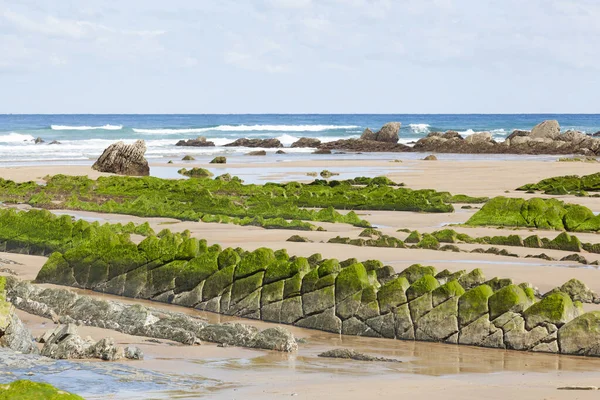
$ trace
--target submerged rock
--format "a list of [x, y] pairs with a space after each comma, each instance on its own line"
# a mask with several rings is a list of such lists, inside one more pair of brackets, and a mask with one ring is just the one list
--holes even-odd
[[251, 156], [266, 156], [266, 151], [262, 150], [257, 150], [259, 151], [252, 151], [246, 154], [246, 155]]
[[92, 168], [101, 172], [113, 173], [121, 175], [144, 176], [149, 176], [149, 166], [147, 161], [144, 157], [146, 150], [146, 146], [144, 140], [138, 140], [134, 143], [128, 145], [121, 141], [110, 145], [102, 154], [93, 165]]
[[333, 358], [350, 359], [358, 361], [384, 362], [392, 362], [401, 363], [402, 361], [400, 360], [388, 358], [372, 356], [357, 352], [352, 349], [339, 348], [341, 349], [335, 349], [324, 352], [318, 355], [320, 357], [329, 358]]

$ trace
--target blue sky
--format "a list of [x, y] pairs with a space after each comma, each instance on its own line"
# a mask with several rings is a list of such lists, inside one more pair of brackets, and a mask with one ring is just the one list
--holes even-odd
[[0, 0], [0, 113], [412, 113], [539, 113], [543, 112], [600, 113], [597, 97], [600, 87], [600, 0], [169, 0], [74, 1], [66, 0]]

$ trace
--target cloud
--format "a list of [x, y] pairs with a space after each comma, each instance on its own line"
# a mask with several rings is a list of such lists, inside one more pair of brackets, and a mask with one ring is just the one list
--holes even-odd
[[127, 35], [150, 38], [162, 35], [167, 32], [163, 30], [136, 30], [120, 29], [89, 21], [83, 20], [62, 19], [51, 15], [47, 15], [36, 19], [8, 10], [0, 12], [0, 16], [6, 23], [23, 32], [74, 39], [94, 38], [104, 34]]

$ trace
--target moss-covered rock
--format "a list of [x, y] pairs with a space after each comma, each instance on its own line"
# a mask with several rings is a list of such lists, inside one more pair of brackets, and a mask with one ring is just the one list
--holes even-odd
[[497, 291], [490, 297], [488, 302], [489, 306], [490, 318], [492, 320], [509, 311], [516, 312], [521, 312], [527, 308], [532, 304], [532, 301], [521, 287], [513, 284], [505, 287]]
[[430, 275], [435, 276], [437, 272], [435, 267], [429, 266], [423, 266], [420, 264], [413, 264], [401, 272], [399, 276], [405, 277], [411, 284], [418, 280], [426, 275]]
[[558, 290], [569, 295], [573, 301], [578, 301], [584, 303], [593, 303], [598, 301], [598, 295], [582, 282], [576, 279], [571, 279], [560, 287]]
[[537, 235], [533, 235], [529, 236], [523, 240], [523, 245], [524, 247], [533, 248], [541, 248], [543, 244], [539, 236]]
[[525, 320], [527, 329], [530, 330], [539, 325], [547, 323], [551, 323], [558, 327], [563, 325], [579, 315], [579, 311], [567, 293], [557, 292], [545, 297], [540, 301], [534, 304], [523, 312], [523, 316]]
[[361, 263], [357, 263], [342, 269], [337, 276], [335, 285], [336, 303], [339, 303], [349, 297], [359, 292], [362, 292], [363, 289], [370, 286], [370, 284], [366, 270]]
[[470, 324], [483, 315], [489, 313], [488, 300], [494, 293], [492, 288], [484, 284], [475, 287], [467, 291], [459, 298], [458, 307], [458, 317], [459, 325], [461, 328]]
[[560, 352], [564, 354], [584, 355], [595, 356], [600, 356], [600, 311], [592, 311], [584, 314], [574, 319], [563, 326], [558, 331], [558, 340]]
[[410, 285], [408, 281], [405, 277], [397, 277], [385, 283], [378, 291], [377, 296], [381, 312], [386, 313], [393, 310], [394, 308], [407, 302], [406, 294], [405, 293]]
[[452, 298], [462, 296], [465, 292], [464, 288], [461, 286], [457, 280], [452, 280], [433, 290], [432, 295], [432, 306], [435, 308], [440, 304]]
[[84, 400], [80, 396], [63, 391], [47, 383], [41, 383], [24, 380], [19, 380], [8, 384], [0, 384], [0, 400]]
[[470, 289], [479, 285], [483, 284], [485, 281], [485, 277], [481, 269], [477, 268], [468, 273], [461, 276], [458, 280], [462, 287], [466, 289]]
[[554, 239], [547, 243], [544, 247], [548, 249], [553, 249], [565, 251], [580, 252], [582, 249], [582, 245], [580, 241], [576, 236], [572, 236], [565, 232], [563, 232]]
[[420, 242], [422, 240], [422, 236], [417, 230], [410, 232], [409, 236], [403, 241], [406, 243], [415, 244]]
[[409, 302], [428, 293], [431, 293], [432, 291], [440, 286], [438, 281], [431, 275], [426, 275], [421, 278], [413, 283], [411, 285], [406, 291], [406, 295]]
[[417, 247], [423, 249], [438, 250], [440, 247], [440, 243], [433, 235], [425, 233], [427, 234], [424, 234], [421, 240], [417, 243]]
[[236, 268], [234, 277], [237, 279], [251, 275], [259, 271], [266, 271], [268, 266], [270, 266], [276, 259], [273, 250], [266, 248], [258, 248], [244, 257], [240, 262], [238, 267]]

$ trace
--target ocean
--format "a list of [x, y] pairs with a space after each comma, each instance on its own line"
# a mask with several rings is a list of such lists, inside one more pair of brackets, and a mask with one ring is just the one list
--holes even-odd
[[[233, 155], [243, 154], [247, 149], [220, 147], [239, 138], [277, 138], [287, 147], [300, 137], [314, 137], [324, 141], [359, 137], [364, 129], [368, 127], [375, 131], [387, 122], [398, 121], [402, 123], [400, 143], [410, 143], [434, 131], [456, 130], [465, 136], [478, 131], [490, 131], [496, 139], [502, 140], [515, 129], [529, 129], [545, 119], [557, 119], [563, 130], [574, 129], [589, 133], [600, 132], [600, 114], [484, 114], [451, 114], [445, 115], [423, 114], [343, 114], [285, 115], [279, 114], [225, 115], [6, 115], [0, 115], [0, 164], [53, 162], [58, 163], [87, 162], [95, 160], [108, 145], [119, 140], [130, 142], [140, 139], [145, 140], [148, 148], [146, 158], [156, 161], [174, 159], [184, 154], [210, 156], [218, 154]], [[181, 139], [195, 138], [202, 135], [217, 145], [213, 148], [202, 148], [176, 147], [175, 143]], [[299, 155], [310, 153], [310, 149], [290, 149], [286, 152]], [[39, 137], [46, 142], [34, 145], [34, 140]], [[49, 145], [53, 140], [61, 143]]]

